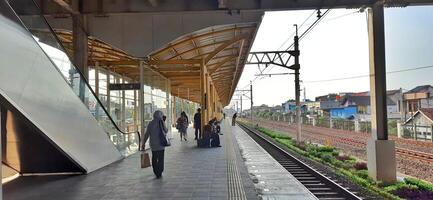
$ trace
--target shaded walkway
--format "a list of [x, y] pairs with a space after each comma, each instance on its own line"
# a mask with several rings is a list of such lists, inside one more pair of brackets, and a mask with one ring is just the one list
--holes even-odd
[[[141, 169], [139, 165], [139, 154], [135, 154], [119, 162], [113, 164], [87, 175], [71, 176], [21, 177], [3, 186], [4, 198], [16, 200], [23, 199], [42, 199], [46, 200], [55, 199], [229, 199], [229, 195], [233, 199], [258, 199], [253, 184], [240, 157], [239, 150], [228, 127], [228, 123], [224, 123], [223, 130], [225, 134], [221, 136], [222, 148], [197, 149], [193, 136], [193, 130], [189, 128], [188, 133], [189, 140], [181, 143], [177, 133], [173, 133], [172, 146], [166, 149], [166, 164], [162, 179], [155, 179], [151, 168]], [[237, 187], [233, 187], [237, 180], [232, 177], [240, 178]], [[243, 191], [237, 191], [240, 187]], [[243, 194], [247, 197], [239, 197]]]

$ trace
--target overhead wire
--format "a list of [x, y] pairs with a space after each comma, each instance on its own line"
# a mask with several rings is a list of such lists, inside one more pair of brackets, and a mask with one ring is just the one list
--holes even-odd
[[[293, 38], [296, 33], [296, 31], [294, 31], [278, 48], [279, 51], [289, 40]], [[300, 28], [305, 25], [305, 23], [316, 13], [315, 9], [302, 23], [299, 27]], [[243, 89], [247, 88], [249, 86], [255, 81], [259, 78], [259, 76], [256, 76], [250, 83], [243, 87], [241, 88]], [[260, 74], [262, 74], [268, 68], [265, 68], [262, 72], [259, 68]], [[286, 49], [286, 50], [290, 49], [293, 44], [293, 43]], [[271, 68], [267, 71], [269, 72], [273, 67], [272, 65]], [[264, 78], [265, 77], [261, 77], [260, 76], [260, 80]]]
[[[330, 79], [319, 80], [311, 81], [302, 81], [305, 83], [318, 83], [335, 81], [346, 80], [362, 78], [370, 77], [374, 76], [373, 74], [369, 74], [367, 75], [362, 75], [345, 77]], [[433, 68], [433, 65], [428, 65], [430, 66], [424, 66], [412, 68], [397, 70], [386, 72], [386, 74], [392, 74], [406, 72], [411, 71], [415, 71], [424, 69]]]
[[[357, 11], [349, 13], [348, 13], [325, 20], [323, 20], [329, 13], [332, 9], [327, 9], [322, 15], [322, 16], [317, 18], [314, 22], [310, 24], [306, 24], [306, 22], [316, 13], [315, 9], [303, 22], [298, 28], [299, 29], [303, 27], [305, 25], [310, 25], [299, 37], [299, 41], [303, 38], [309, 33], [321, 22], [326, 22], [338, 19], [352, 15], [361, 12], [357, 10]], [[241, 90], [246, 88], [249, 86], [260, 77], [260, 81], [261, 80], [267, 77], [261, 76], [256, 76], [252, 81], [251, 79], [250, 83], [241, 88]], [[293, 38], [296, 33], [296, 31], [294, 31], [280, 46], [278, 49], [279, 50], [292, 38]], [[260, 74], [264, 73], [266, 69], [268, 73], [272, 70], [274, 66], [269, 67], [271, 68], [266, 68], [262, 71], [260, 71]], [[286, 51], [290, 50], [294, 45], [294, 43], [292, 43], [288, 48], [287, 46]], [[347, 77], [350, 78], [359, 78], [362, 76], [356, 76], [354, 77]], [[312, 83], [310, 80], [310, 82], [304, 81], [304, 83]], [[291, 54], [289, 58], [290, 60], [291, 56]], [[323, 81], [327, 81], [329, 80], [325, 80]], [[394, 72], [389, 72], [392, 73]]]
[[[318, 23], [322, 21], [331, 10], [332, 9], [327, 9], [323, 14], [322, 16], [317, 18], [299, 37], [299, 41], [311, 31]], [[306, 19], [298, 28], [298, 29], [302, 28], [302, 27], [309, 18]], [[294, 45], [294, 43], [292, 43], [287, 49], [286, 47], [286, 51], [290, 50]], [[274, 66], [271, 66], [269, 70], [268, 69], [268, 73], [272, 70]], [[288, 60], [292, 57], [290, 54]], [[265, 78], [267, 77], [262, 77], [262, 79]], [[283, 54], [283, 60], [284, 58], [285, 54], [284, 56]], [[315, 11], [312, 12], [315, 13]]]

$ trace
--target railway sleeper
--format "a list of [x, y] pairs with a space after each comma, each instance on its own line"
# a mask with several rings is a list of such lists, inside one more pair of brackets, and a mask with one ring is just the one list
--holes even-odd
[[315, 192], [323, 191], [321, 192], [333, 191], [333, 189], [328, 187], [325, 187], [321, 188], [309, 188], [307, 189], [314, 193]]
[[320, 197], [341, 197], [341, 195], [339, 193], [331, 191], [332, 192], [312, 192], [315, 196], [319, 198]]
[[304, 187], [311, 188], [322, 187], [326, 186], [326, 184], [320, 183], [307, 183], [302, 185], [306, 186]]

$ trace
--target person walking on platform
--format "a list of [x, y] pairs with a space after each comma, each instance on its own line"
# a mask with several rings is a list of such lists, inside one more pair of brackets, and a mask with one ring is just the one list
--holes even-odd
[[235, 126], [237, 115], [237, 113], [235, 113], [232, 118], [232, 126]]
[[199, 107], [197, 110], [197, 113], [195, 113], [194, 118], [194, 122], [195, 136], [195, 140], [199, 139], [200, 137], [201, 139], [201, 110]]
[[176, 127], [178, 130], [180, 134], [180, 138], [182, 141], [182, 137], [186, 142], [187, 140], [187, 130], [189, 122], [188, 123], [188, 118], [185, 112], [181, 112], [181, 116], [177, 119], [177, 123]]
[[162, 140], [166, 138], [166, 135], [168, 131], [163, 120], [163, 115], [162, 111], [156, 110], [153, 115], [153, 119], [148, 125], [142, 141], [142, 149], [145, 150], [145, 144], [150, 137], [150, 148], [152, 152], [152, 163], [153, 171], [157, 178], [160, 178], [164, 169], [164, 154], [165, 146], [168, 146], [162, 144]]

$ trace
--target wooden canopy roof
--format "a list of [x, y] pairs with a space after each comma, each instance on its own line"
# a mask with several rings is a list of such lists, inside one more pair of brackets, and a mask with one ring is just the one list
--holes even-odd
[[202, 65], [206, 66], [220, 100], [223, 105], [227, 105], [230, 100], [241, 74], [258, 26], [256, 22], [246, 24], [236, 24], [210, 27], [181, 37], [173, 41], [163, 48], [151, 54], [149, 63], [155, 62], [159, 65], [152, 65], [156, 70], [166, 77], [171, 80], [172, 94], [176, 96], [196, 102], [200, 102], [200, 69]]
[[[175, 40], [148, 56], [145, 60], [151, 69], [170, 80], [171, 86], [171, 94], [195, 102], [200, 103], [201, 98], [200, 89], [200, 72], [201, 66], [205, 65], [221, 102], [224, 106], [229, 103], [242, 72], [246, 60], [251, 47], [258, 27], [258, 23], [249, 23], [245, 24], [238, 24], [215, 26], [185, 35]], [[137, 81], [139, 80], [139, 58], [131, 56], [121, 50], [115, 48], [96, 38], [89, 37], [88, 42], [89, 65], [93, 65], [98, 62], [100, 66], [109, 70], [123, 75]], [[73, 55], [72, 36], [71, 31], [59, 30], [54, 30], [66, 49], [69, 55]]]

